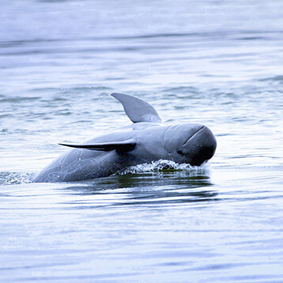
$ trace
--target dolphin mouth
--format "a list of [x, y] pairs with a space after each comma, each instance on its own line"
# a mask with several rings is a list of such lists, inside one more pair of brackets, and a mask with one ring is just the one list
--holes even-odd
[[184, 144], [183, 147], [185, 147], [190, 148], [190, 152], [189, 155], [190, 159], [189, 164], [193, 166], [199, 166], [209, 159], [214, 155], [216, 148], [217, 145], [216, 140], [213, 134], [210, 129], [205, 126], [201, 126]]
[[184, 146], [189, 142], [198, 134], [204, 129], [207, 128], [207, 127], [203, 125], [204, 126], [202, 126], [190, 137], [183, 143], [183, 147]]

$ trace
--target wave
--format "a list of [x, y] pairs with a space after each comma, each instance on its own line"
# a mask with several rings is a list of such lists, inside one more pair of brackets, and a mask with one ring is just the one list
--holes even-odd
[[210, 166], [206, 163], [200, 166], [192, 166], [188, 164], [180, 164], [173, 162], [175, 161], [163, 160], [153, 162], [149, 163], [145, 163], [133, 166], [131, 166], [117, 173], [117, 174], [121, 175], [132, 174], [138, 174], [152, 172], [160, 172], [175, 171], [196, 172], [201, 172], [206, 171], [209, 167]]
[[34, 174], [29, 173], [11, 172], [0, 172], [0, 185], [7, 185], [16, 184], [31, 183], [33, 178]]
[[[209, 168], [208, 162], [200, 166], [192, 166], [188, 164], [179, 164], [172, 161], [164, 160], [160, 160], [153, 162], [149, 163], [145, 163], [134, 166], [126, 167], [128, 168], [123, 169], [115, 174], [113, 175], [141, 174], [145, 173], [149, 173], [164, 172], [162, 173], [171, 172], [183, 172], [187, 174], [198, 174], [206, 172]], [[0, 185], [4, 185], [23, 184], [31, 183], [33, 178], [35, 174], [33, 173], [11, 172], [0, 172]]]

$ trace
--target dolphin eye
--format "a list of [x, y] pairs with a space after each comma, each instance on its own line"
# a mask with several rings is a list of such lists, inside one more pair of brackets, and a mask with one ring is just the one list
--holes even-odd
[[184, 156], [185, 155], [182, 151], [182, 150], [178, 149], [180, 150], [177, 150], [177, 153], [180, 155]]

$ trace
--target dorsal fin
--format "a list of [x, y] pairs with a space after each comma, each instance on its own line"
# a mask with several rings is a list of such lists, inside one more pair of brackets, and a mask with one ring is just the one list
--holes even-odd
[[133, 96], [120, 93], [112, 93], [111, 96], [112, 96], [122, 103], [122, 104], [127, 115], [133, 123], [144, 122], [158, 122], [160, 123], [162, 121], [154, 107], [152, 106], [148, 103], [138, 98]]
[[119, 153], [125, 153], [131, 151], [135, 148], [136, 144], [136, 142], [134, 139], [130, 139], [125, 141], [115, 142], [88, 144], [82, 145], [69, 144], [59, 143], [59, 145], [61, 145], [69, 147], [84, 149], [102, 151], [110, 151], [115, 150]]

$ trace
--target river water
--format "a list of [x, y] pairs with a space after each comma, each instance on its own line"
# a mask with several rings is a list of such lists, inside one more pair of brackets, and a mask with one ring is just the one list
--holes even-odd
[[[0, 2], [0, 211], [0, 272], [2, 282], [283, 282], [283, 131], [283, 1], [270, 0], [256, 1], [216, 1], [211, 0], [189, 1], [126, 1], [6, 1]], [[118, 102], [108, 95], [113, 92], [122, 92], [140, 97], [153, 105], [166, 124], [191, 122], [205, 124], [215, 133], [218, 143], [216, 154], [208, 164], [197, 169], [174, 165], [175, 170], [163, 170], [164, 161], [138, 166], [110, 177], [82, 182], [46, 184], [30, 184], [32, 176], [66, 149], [59, 146], [59, 142], [79, 142], [130, 123]]]

